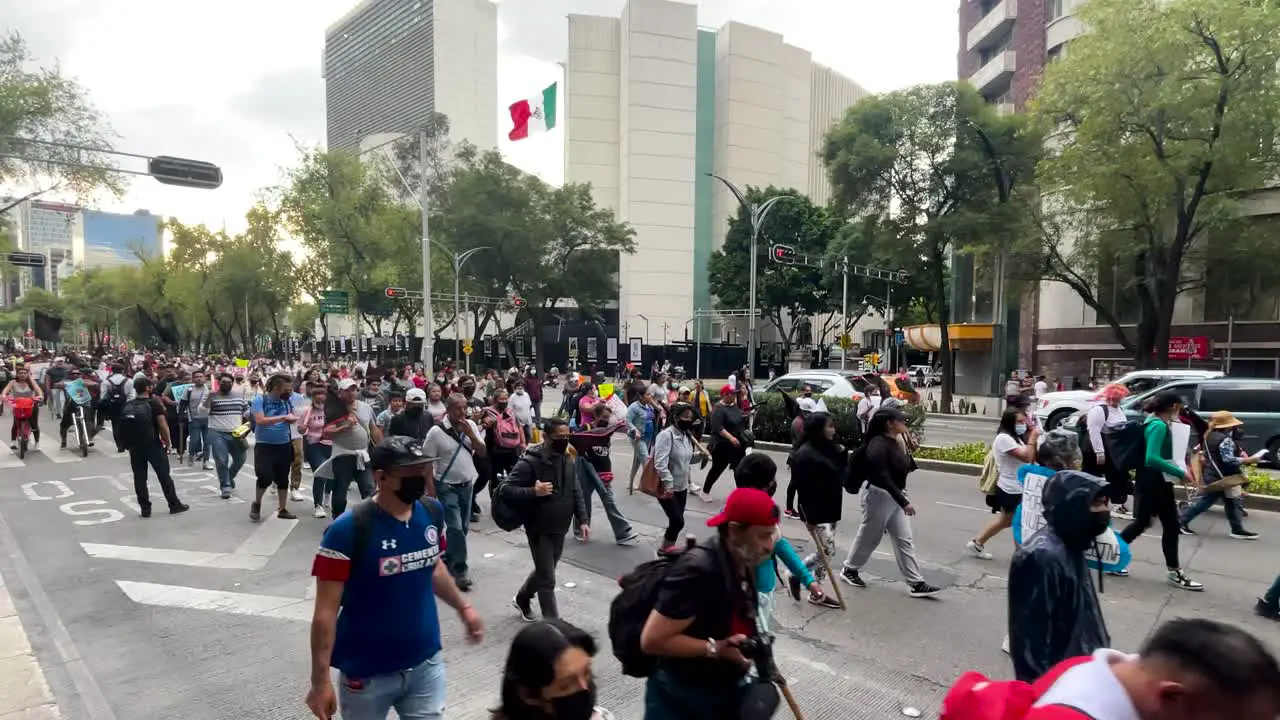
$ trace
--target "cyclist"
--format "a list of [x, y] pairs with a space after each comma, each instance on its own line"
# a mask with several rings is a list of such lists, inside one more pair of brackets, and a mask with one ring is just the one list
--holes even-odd
[[95, 396], [98, 385], [92, 370], [72, 367], [67, 370], [65, 380], [53, 384], [52, 388], [60, 391], [64, 395], [63, 409], [59, 427], [60, 449], [66, 449], [68, 431], [73, 423], [77, 406], [83, 409], [89, 448], [94, 445], [92, 439], [96, 433], [96, 425], [91, 422]]
[[[38, 384], [31, 379], [29, 369], [23, 365], [16, 369], [15, 379], [11, 380], [0, 393], [0, 399], [7, 401], [13, 398], [33, 398], [37, 404], [43, 401], [44, 396]], [[39, 446], [40, 434], [38, 420], [38, 413], [32, 412], [28, 421], [36, 450]], [[15, 417], [11, 427], [11, 449], [17, 449], [18, 429], [18, 421]]]

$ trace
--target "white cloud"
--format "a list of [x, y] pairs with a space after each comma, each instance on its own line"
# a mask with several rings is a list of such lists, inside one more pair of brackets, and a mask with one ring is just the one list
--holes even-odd
[[[103, 200], [103, 208], [127, 211], [143, 208], [187, 221], [241, 228], [244, 212], [262, 190], [275, 184], [295, 156], [295, 141], [313, 145], [324, 140], [324, 94], [320, 70], [325, 28], [353, 6], [356, 0], [226, 0], [217, 4], [163, 0], [0, 0], [0, 30], [18, 29], [43, 61], [59, 60], [68, 73], [78, 78], [111, 121], [123, 150], [207, 159], [224, 167], [224, 187], [210, 193], [163, 186], [141, 177], [133, 182], [123, 201]], [[699, 24], [713, 28], [733, 19], [782, 33], [788, 42], [811, 50], [816, 58], [876, 92], [955, 77], [957, 38], [955, 0], [704, 0], [699, 3]], [[500, 0], [499, 108], [562, 78], [568, 13], [618, 14], [623, 0]], [[515, 143], [500, 143], [510, 161], [554, 183], [563, 179], [562, 132]]]

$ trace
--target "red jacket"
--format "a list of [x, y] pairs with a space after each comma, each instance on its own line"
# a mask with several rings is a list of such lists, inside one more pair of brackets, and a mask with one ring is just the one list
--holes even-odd
[[1065, 705], [1033, 706], [1066, 671], [1094, 660], [1093, 656], [1082, 656], [1062, 661], [1033, 684], [1017, 681], [993, 681], [975, 670], [963, 674], [945, 695], [940, 720], [1092, 720], [1090, 716], [1074, 708]]

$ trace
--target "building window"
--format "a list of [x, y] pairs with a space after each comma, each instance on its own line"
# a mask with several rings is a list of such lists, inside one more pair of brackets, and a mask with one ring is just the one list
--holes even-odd
[[1064, 5], [1066, 0], [1050, 0], [1049, 17], [1050, 21], [1056, 20], [1064, 15]]

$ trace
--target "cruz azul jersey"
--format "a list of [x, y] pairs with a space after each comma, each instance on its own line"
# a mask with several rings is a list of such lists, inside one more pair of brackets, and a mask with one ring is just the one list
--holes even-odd
[[357, 524], [353, 512], [345, 512], [327, 528], [313, 563], [312, 574], [320, 581], [344, 582], [344, 591], [331, 664], [349, 678], [366, 678], [412, 668], [435, 655], [441, 648], [440, 631], [432, 578], [434, 567], [445, 548], [444, 508], [436, 499], [424, 498], [416, 504], [409, 522], [400, 521], [379, 509], [373, 513], [363, 557], [353, 557]]

